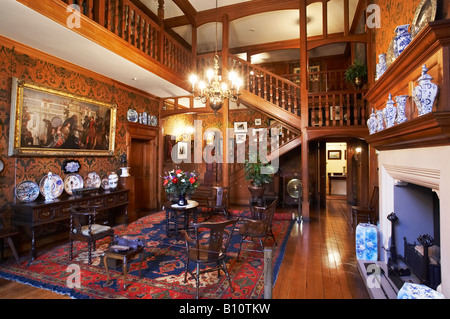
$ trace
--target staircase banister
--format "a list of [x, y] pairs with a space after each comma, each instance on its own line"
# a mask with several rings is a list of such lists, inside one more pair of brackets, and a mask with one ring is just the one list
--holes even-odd
[[263, 73], [270, 73], [270, 75], [271, 77], [289, 85], [298, 88], [300, 91], [300, 86], [293, 82], [286, 79], [281, 76], [274, 74], [267, 70], [263, 68], [253, 64], [236, 56], [229, 54], [229, 58], [238, 61], [251, 67], [252, 68], [257, 70]]

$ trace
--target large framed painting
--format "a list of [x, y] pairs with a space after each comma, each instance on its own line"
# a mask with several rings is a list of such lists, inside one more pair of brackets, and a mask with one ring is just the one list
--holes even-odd
[[17, 78], [13, 78], [12, 88], [9, 156], [114, 156], [117, 105], [113, 103], [107, 103], [34, 84]]

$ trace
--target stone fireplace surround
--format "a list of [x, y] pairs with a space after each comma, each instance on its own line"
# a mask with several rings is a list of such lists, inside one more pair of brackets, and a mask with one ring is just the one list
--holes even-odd
[[439, 199], [440, 218], [441, 272], [442, 282], [441, 286], [443, 294], [448, 298], [450, 297], [450, 272], [444, 271], [450, 268], [450, 146], [439, 146], [437, 147], [415, 148], [408, 149], [380, 151], [378, 155], [380, 198], [379, 203], [380, 239], [379, 244], [380, 260], [387, 263], [389, 256], [388, 252], [386, 251], [389, 247], [391, 234], [391, 224], [387, 217], [387, 215], [394, 211], [394, 188], [398, 181], [406, 182], [430, 188], [436, 193]]

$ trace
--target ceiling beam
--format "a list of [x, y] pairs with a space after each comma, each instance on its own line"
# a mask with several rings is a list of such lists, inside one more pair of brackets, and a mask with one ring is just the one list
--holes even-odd
[[[196, 27], [200, 26], [204, 24], [216, 21], [218, 11], [219, 16], [223, 16], [223, 14], [228, 14], [229, 18], [229, 21], [256, 14], [281, 10], [286, 10], [299, 9], [299, 0], [286, 0], [282, 1], [276, 0], [252, 0], [254, 1], [240, 3], [232, 5], [219, 7], [216, 12], [216, 8], [197, 12], [196, 19]], [[165, 19], [164, 24], [167, 27], [172, 28], [186, 25], [191, 23], [186, 16], [181, 16]], [[318, 2], [322, 2], [325, 0], [307, 0], [307, 4]], [[177, 0], [173, 2], [178, 2], [182, 3], [187, 1]]]
[[[285, 49], [296, 49], [300, 47], [299, 39], [289, 40], [279, 41], [268, 43], [245, 46], [234, 48], [230, 48], [230, 53], [235, 54], [243, 53], [247, 53], [251, 55], [266, 52]], [[368, 39], [367, 34], [361, 34], [345, 36], [342, 32], [338, 33], [328, 34], [325, 40], [322, 35], [309, 37], [307, 41], [308, 46], [308, 50], [327, 44], [343, 42], [356, 42], [367, 43]]]
[[[198, 12], [196, 10], [191, 4], [189, 1], [181, 0], [173, 0], [173, 1], [180, 9], [184, 14], [187, 19], [192, 26], [194, 27], [198, 26], [196, 21]], [[166, 21], [165, 19], [165, 25], [166, 23], [167, 19]]]

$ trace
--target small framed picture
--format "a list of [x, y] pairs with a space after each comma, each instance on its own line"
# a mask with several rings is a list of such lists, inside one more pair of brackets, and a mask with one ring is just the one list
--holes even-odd
[[328, 159], [331, 160], [340, 160], [341, 158], [341, 150], [329, 150], [328, 153]]
[[247, 134], [237, 134], [235, 135], [236, 137], [236, 142], [237, 144], [244, 143], [245, 143]]
[[261, 124], [261, 119], [255, 119], [255, 126], [260, 126]]
[[213, 145], [214, 143], [215, 136], [215, 132], [213, 131], [206, 131], [204, 134], [204, 135], [206, 142], [207, 145]]
[[234, 125], [234, 132], [237, 133], [246, 133], [247, 131], [247, 122], [235, 122]]
[[180, 141], [180, 142], [177, 143], [177, 158], [178, 160], [187, 159], [188, 157], [188, 144], [189, 143]]

